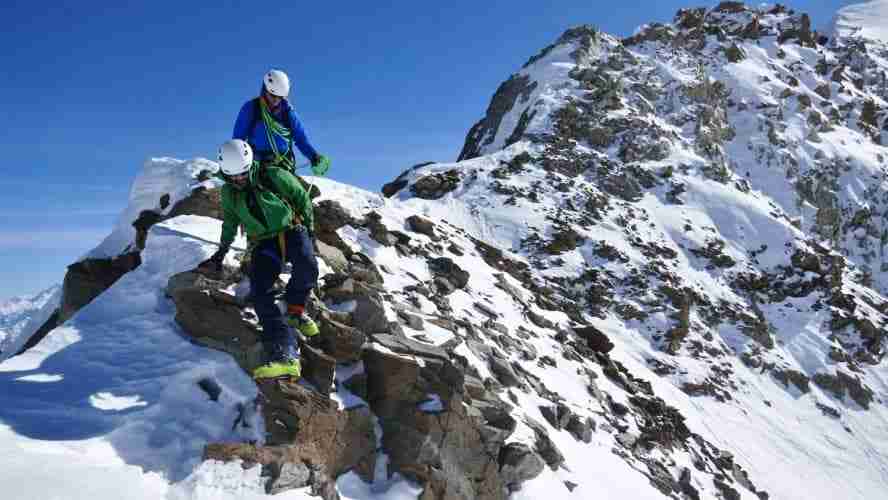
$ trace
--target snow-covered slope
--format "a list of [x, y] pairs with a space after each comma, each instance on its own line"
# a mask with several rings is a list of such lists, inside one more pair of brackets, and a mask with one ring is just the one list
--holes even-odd
[[868, 38], [877, 39], [888, 42], [888, 26], [885, 21], [888, 17], [888, 0], [873, 0], [865, 2], [857, 3], [841, 8], [833, 21], [834, 32], [840, 36], [857, 35]]
[[696, 423], [689, 426], [735, 454], [759, 484], [775, 498], [839, 497], [876, 498], [888, 483], [888, 419], [883, 403], [888, 373], [884, 364], [888, 282], [885, 240], [887, 150], [883, 146], [886, 46], [875, 40], [865, 48], [858, 35], [834, 38], [829, 47], [818, 46], [808, 18], [778, 6], [753, 10], [728, 1], [715, 9], [688, 9], [677, 14], [675, 24], [644, 26], [637, 35], [623, 41], [584, 27], [569, 31], [500, 87], [486, 115], [469, 133], [459, 163], [412, 168], [389, 186], [396, 199], [433, 218], [453, 221], [475, 236], [516, 252], [530, 266], [533, 283], [550, 292], [540, 307], [564, 311], [573, 322], [590, 322], [611, 336], [620, 360]]
[[61, 286], [55, 285], [32, 296], [16, 297], [0, 304], [0, 360], [4, 359], [15, 353], [27, 339], [32, 334], [44, 323], [58, 306], [61, 294]]
[[[584, 26], [571, 29], [501, 86], [482, 120], [469, 132], [459, 162], [416, 166], [385, 187], [388, 198], [326, 180], [317, 181], [325, 200], [337, 201], [348, 216], [324, 242], [337, 250], [370, 257], [391, 332], [442, 350], [464, 367], [459, 391], [493, 393], [506, 410], [497, 430], [514, 450], [526, 450], [519, 481], [507, 484], [511, 498], [881, 499], [888, 485], [888, 371], [884, 362], [888, 308], [887, 149], [882, 144], [888, 95], [886, 45], [847, 33], [818, 46], [808, 18], [778, 6], [752, 9], [727, 1], [715, 9], [683, 9], [672, 24], [645, 26], [625, 41]], [[251, 498], [265, 491], [260, 468], [201, 460], [207, 442], [262, 440], [261, 417], [249, 410], [257, 389], [230, 356], [187, 342], [174, 320], [175, 306], [164, 294], [168, 279], [210, 255], [219, 236], [219, 220], [181, 215], [152, 226], [139, 265], [28, 352], [0, 363], [1, 479], [16, 499], [83, 491], [82, 498]], [[194, 189], [217, 186], [200, 172], [217, 168], [212, 161], [149, 161], [116, 231], [90, 256], [112, 256], [134, 249], [132, 223], [146, 210], [163, 212]], [[352, 471], [338, 478], [341, 498], [417, 498], [423, 485], [387, 475], [387, 460], [379, 461], [374, 484], [363, 483]], [[325, 252], [320, 307], [345, 314], [353, 304], [334, 300], [336, 251]], [[207, 377], [224, 389], [218, 401], [210, 401], [197, 383]], [[441, 397], [431, 393], [416, 413], [442, 412]], [[330, 397], [338, 403], [355, 397], [339, 383]], [[500, 468], [513, 464], [502, 447], [496, 453]], [[368, 350], [385, 350], [371, 330]], [[292, 490], [282, 498], [306, 498], [305, 490]], [[362, 362], [336, 370], [358, 372]], [[250, 426], [233, 425], [243, 413]]]

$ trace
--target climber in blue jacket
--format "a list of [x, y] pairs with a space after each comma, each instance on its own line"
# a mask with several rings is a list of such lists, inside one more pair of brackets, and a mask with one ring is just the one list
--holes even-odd
[[319, 176], [325, 175], [330, 167], [330, 159], [326, 156], [318, 153], [310, 143], [302, 124], [287, 99], [290, 89], [289, 77], [282, 71], [274, 69], [265, 74], [259, 97], [247, 101], [241, 108], [235, 123], [232, 138], [246, 141], [251, 147], [259, 164], [264, 167], [279, 167], [291, 172], [295, 170], [295, 160], [294, 145], [311, 163], [312, 174]]

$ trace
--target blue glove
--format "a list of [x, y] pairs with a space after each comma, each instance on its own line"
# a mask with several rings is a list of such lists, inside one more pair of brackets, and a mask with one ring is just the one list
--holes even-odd
[[313, 175], [318, 176], [324, 176], [330, 168], [331, 164], [329, 157], [322, 155], [318, 155], [312, 163], [311, 168]]

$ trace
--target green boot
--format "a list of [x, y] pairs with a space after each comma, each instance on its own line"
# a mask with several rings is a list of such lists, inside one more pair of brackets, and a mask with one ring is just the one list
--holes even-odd
[[253, 379], [259, 379], [274, 378], [288, 376], [294, 379], [300, 378], [301, 374], [301, 365], [299, 359], [291, 359], [286, 361], [272, 362], [268, 363], [257, 368], [253, 371]]
[[289, 314], [286, 319], [288, 325], [296, 329], [306, 337], [313, 337], [319, 334], [319, 328], [313, 319], [303, 312], [300, 314]]

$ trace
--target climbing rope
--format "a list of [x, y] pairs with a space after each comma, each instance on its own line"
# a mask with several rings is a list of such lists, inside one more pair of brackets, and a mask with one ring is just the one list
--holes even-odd
[[260, 107], [262, 120], [265, 125], [267, 140], [271, 148], [274, 155], [274, 164], [290, 171], [294, 171], [294, 161], [287, 155], [280, 154], [275, 140], [275, 136], [285, 139], [290, 145], [290, 149], [292, 152], [292, 133], [289, 129], [277, 122], [271, 114], [264, 99], [260, 99]]

